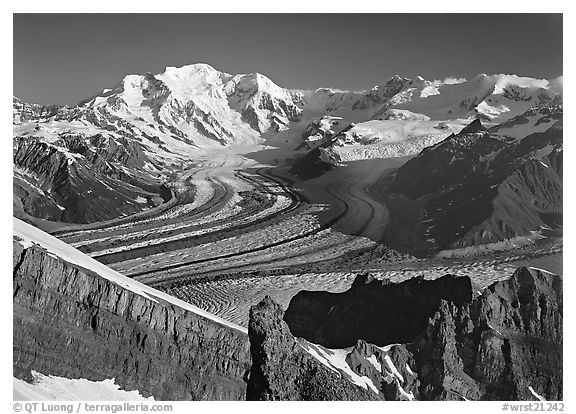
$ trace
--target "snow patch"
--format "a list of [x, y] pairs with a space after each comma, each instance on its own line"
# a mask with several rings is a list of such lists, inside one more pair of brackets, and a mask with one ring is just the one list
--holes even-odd
[[15, 234], [14, 239], [25, 249], [27, 249], [33, 246], [34, 244], [32, 241], [23, 239], [16, 235]]
[[311, 343], [303, 339], [299, 339], [298, 342], [303, 349], [324, 365], [346, 377], [355, 384], [367, 390], [370, 389], [378, 395], [379, 391], [371, 379], [366, 376], [360, 376], [354, 372], [346, 362], [346, 358], [353, 348], [352, 347], [343, 349], [329, 349], [319, 345]]
[[379, 372], [383, 371], [382, 370], [381, 364], [378, 361], [375, 355], [374, 354], [369, 357], [365, 359], [372, 364], [376, 369]]
[[539, 268], [533, 267], [529, 267], [529, 269], [531, 269], [539, 271], [543, 273], [551, 274], [552, 275], [556, 275], [556, 274], [547, 270], [546, 270]]
[[409, 401], [414, 401], [415, 399], [413, 392], [408, 393], [404, 390], [402, 386], [398, 385], [398, 389], [400, 393], [401, 398], [402, 398]]
[[388, 344], [390, 345], [382, 346], [383, 347], [376, 346], [376, 348], [377, 348], [384, 352], [388, 352], [391, 348], [395, 346], [400, 345], [401, 344]]
[[539, 401], [546, 401], [546, 399], [541, 396], [537, 393], [535, 391], [532, 386], [529, 386], [528, 388], [532, 395], [536, 397]]
[[384, 356], [384, 361], [392, 374], [393, 375], [398, 378], [401, 383], [405, 382], [403, 377], [397, 369], [388, 354]]
[[415, 374], [408, 364], [406, 364], [406, 369], [409, 374], [413, 376], [415, 376]]
[[44, 375], [38, 372], [32, 371], [32, 375], [34, 379], [33, 383], [29, 383], [21, 379], [13, 378], [13, 399], [17, 401], [36, 401], [51, 400], [70, 401], [74, 400], [97, 401], [154, 401], [154, 397], [144, 398], [137, 390], [131, 391], [121, 390], [119, 385], [116, 384], [114, 378], [101, 381], [92, 381], [85, 379], [70, 379], [62, 377]]
[[502, 335], [502, 333], [497, 329], [490, 324], [488, 324], [488, 327], [493, 330], [500, 335]]

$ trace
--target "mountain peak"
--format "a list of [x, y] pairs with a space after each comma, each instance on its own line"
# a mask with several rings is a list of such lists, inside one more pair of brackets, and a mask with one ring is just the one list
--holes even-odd
[[265, 88], [271, 85], [276, 86], [272, 80], [271, 80], [267, 77], [266, 76], [259, 73], [249, 73], [251, 74], [241, 75], [243, 80], [247, 82], [251, 83], [254, 85], [259, 89]]
[[406, 78], [397, 74], [393, 76], [385, 83], [388, 84], [392, 84], [403, 83], [411, 80], [408, 78]]
[[482, 131], [487, 131], [487, 130], [482, 124], [479, 118], [475, 118], [472, 122], [462, 129], [458, 135], [466, 135], [464, 134], [474, 133]]
[[179, 67], [167, 66], [162, 74], [171, 74], [178, 75], [196, 73], [212, 73], [219, 72], [215, 68], [208, 64], [204, 63], [197, 63], [193, 64], [185, 65]]

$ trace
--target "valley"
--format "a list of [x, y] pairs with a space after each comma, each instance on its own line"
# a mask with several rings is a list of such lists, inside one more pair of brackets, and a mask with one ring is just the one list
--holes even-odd
[[[65, 242], [123, 274], [166, 292], [227, 320], [246, 326], [249, 308], [265, 295], [269, 295], [285, 307], [299, 290], [324, 290], [338, 293], [349, 288], [357, 273], [368, 271], [378, 278], [398, 282], [422, 275], [430, 279], [448, 274], [470, 276], [479, 289], [507, 277], [519, 265], [540, 267], [562, 275], [562, 241], [544, 240], [522, 247], [506, 246], [503, 250], [461, 255], [453, 258], [421, 258], [388, 248], [384, 239], [390, 216], [389, 208], [382, 200], [380, 186], [377, 191], [373, 186], [412, 157], [353, 161], [316, 178], [300, 181], [284, 167], [262, 164], [249, 158], [252, 147], [244, 153], [237, 151], [220, 151], [194, 163], [195, 167], [180, 173], [171, 186], [175, 195], [164, 208], [100, 225], [64, 226], [51, 232]], [[283, 163], [288, 163], [292, 154], [288, 152]], [[282, 149], [272, 154], [277, 161]]]
[[278, 269], [301, 263], [319, 263], [335, 259], [346, 253], [375, 247], [379, 231], [385, 226], [386, 214], [385, 207], [374, 202], [365, 190], [386, 167], [364, 174], [365, 169], [359, 168], [352, 174], [338, 171], [338, 176], [308, 183], [306, 189], [299, 191], [297, 184], [292, 190], [288, 185], [290, 179], [280, 169], [256, 164], [243, 156], [222, 151], [212, 159], [213, 164], [183, 172], [174, 184], [177, 201], [174, 206], [158, 214], [115, 226], [109, 222], [101, 228], [53, 230], [53, 234], [75, 247], [128, 276], [156, 285], [185, 281], [209, 275], [253, 270]]
[[[160, 74], [127, 75], [117, 84], [73, 106], [27, 104], [13, 97], [14, 278], [15, 316], [15, 378], [29, 382], [37, 376], [57, 388], [60, 379], [85, 379], [97, 384], [114, 376], [118, 362], [121, 391], [140, 391], [140, 396], [169, 399], [220, 399], [269, 398], [260, 388], [265, 382], [263, 351], [291, 355], [295, 376], [319, 373], [315, 384], [299, 389], [293, 396], [332, 398], [330, 383], [343, 390], [342, 398], [431, 399], [491, 398], [496, 394], [483, 388], [493, 380], [474, 373], [473, 387], [459, 386], [453, 390], [433, 377], [447, 371], [440, 366], [430, 377], [428, 356], [438, 351], [424, 324], [437, 311], [459, 326], [461, 336], [443, 338], [454, 344], [492, 347], [495, 328], [485, 326], [483, 313], [491, 298], [505, 304], [508, 314], [541, 312], [549, 317], [543, 324], [559, 338], [563, 243], [563, 105], [557, 80], [481, 74], [471, 79], [428, 80], [395, 76], [367, 91], [349, 91], [327, 88], [301, 91], [282, 88], [259, 73], [232, 75], [203, 64], [167, 68]], [[290, 332], [311, 322], [304, 312], [285, 326], [282, 316], [298, 300], [331, 319], [326, 298], [348, 298], [362, 309], [384, 309], [373, 294], [393, 297], [402, 288], [419, 292], [398, 304], [398, 309], [427, 308], [401, 317], [414, 326], [401, 338], [406, 344], [391, 352], [389, 343], [366, 343], [363, 335], [333, 343]], [[413, 374], [407, 364], [418, 364], [420, 379], [430, 384], [419, 390], [417, 379], [406, 389], [373, 364], [378, 374], [359, 364], [352, 370], [349, 359], [389, 361], [393, 357]], [[543, 338], [517, 318], [507, 326], [511, 338], [525, 334], [519, 345]], [[550, 311], [535, 291], [520, 311], [514, 294], [527, 290], [534, 282], [554, 308]], [[459, 350], [449, 350], [451, 367], [470, 369], [473, 349], [460, 359]], [[42, 345], [44, 336], [66, 357], [61, 364]], [[558, 362], [558, 343], [536, 350]], [[111, 336], [122, 352], [105, 346], [94, 348], [86, 337], [104, 344]], [[99, 359], [99, 368], [91, 370], [79, 354]], [[332, 320], [325, 334], [340, 336], [338, 320]], [[527, 396], [529, 374], [523, 375], [519, 395]], [[466, 313], [475, 319], [475, 328], [458, 319]], [[504, 346], [496, 345], [497, 357], [509, 361]], [[560, 395], [556, 376], [547, 395]], [[435, 296], [428, 301], [424, 286], [436, 286]], [[429, 328], [451, 333], [431, 318]], [[390, 319], [385, 330], [403, 330]], [[342, 304], [342, 320], [354, 320]], [[494, 320], [507, 325], [511, 319], [504, 314]], [[424, 348], [415, 350], [411, 339], [420, 340]], [[379, 322], [367, 319], [366, 333]], [[315, 370], [318, 363], [328, 367], [330, 372]], [[490, 370], [484, 361], [477, 370]], [[75, 352], [65, 351], [72, 341]], [[321, 298], [316, 304], [305, 298]]]

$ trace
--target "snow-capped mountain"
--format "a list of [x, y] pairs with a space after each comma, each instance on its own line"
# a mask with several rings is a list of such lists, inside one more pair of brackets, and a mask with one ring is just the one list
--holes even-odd
[[[366, 91], [348, 91], [326, 88], [304, 91], [283, 88], [259, 73], [234, 75], [219, 71], [205, 63], [178, 67], [168, 67], [160, 74], [127, 75], [116, 85], [82, 101], [76, 106], [40, 105], [24, 103], [15, 97], [13, 101], [13, 124], [15, 175], [15, 207], [44, 218], [84, 222], [111, 218], [107, 211], [126, 215], [157, 204], [171, 175], [202, 155], [207, 149], [278, 142], [292, 149], [313, 149], [319, 147], [322, 161], [336, 164], [348, 160], [411, 155], [459, 130], [473, 118], [483, 118], [489, 126], [501, 124], [501, 133], [507, 135], [531, 133], [534, 128], [543, 130], [537, 119], [541, 106], [562, 103], [561, 80], [551, 81], [505, 75], [480, 75], [469, 81], [461, 80], [429, 81], [421, 77], [410, 79], [397, 76]], [[72, 207], [95, 201], [97, 206], [90, 217], [72, 217], [68, 212]], [[536, 112], [528, 123], [516, 118], [531, 110]], [[89, 182], [102, 183], [94, 193], [87, 193]], [[126, 200], [120, 206], [116, 200]], [[121, 196], [115, 193], [122, 187]]]
[[534, 107], [519, 115], [491, 128], [492, 131], [500, 135], [512, 137], [520, 140], [532, 133], [539, 132], [543, 132], [551, 126], [558, 120], [562, 120], [563, 104], [554, 104], [556, 105]]
[[376, 86], [352, 106], [355, 116], [350, 116], [350, 111], [338, 110], [330, 113], [331, 117], [341, 115], [338, 121], [341, 126], [336, 133], [329, 128], [318, 132], [314, 125], [329, 125], [326, 116], [312, 122], [303, 138], [307, 148], [320, 148], [321, 161], [332, 164], [361, 159], [396, 157], [416, 154], [424, 148], [441, 141], [450, 134], [458, 131], [473, 119], [482, 119], [487, 125], [500, 128], [500, 134], [520, 139], [534, 132], [541, 132], [551, 125], [553, 115], [541, 120], [548, 113], [562, 106], [561, 80], [551, 81], [507, 75], [479, 75], [470, 81], [449, 79], [442, 81], [428, 81], [419, 76], [413, 80], [396, 76], [381, 86]]
[[127, 75], [113, 88], [107, 89], [73, 107], [29, 105], [14, 98], [14, 111], [15, 135], [42, 136], [46, 138], [71, 130], [88, 136], [99, 133], [127, 136], [140, 142], [144, 152], [152, 154], [157, 159], [175, 159], [198, 151], [199, 147], [238, 145], [264, 141], [262, 135], [289, 129], [299, 124], [303, 129], [323, 116], [340, 117], [345, 125], [372, 120], [450, 120], [477, 117], [499, 123], [519, 115], [533, 107], [561, 99], [561, 88], [549, 81], [508, 75], [480, 75], [470, 81], [457, 80], [429, 81], [419, 77], [411, 79], [394, 76], [383, 84], [366, 91], [343, 91], [326, 88], [309, 91], [288, 90], [279, 86], [262, 74], [233, 75], [219, 71], [206, 64], [195, 64], [177, 68], [168, 66], [161, 74]]
[[551, 82], [547, 80], [530, 78], [513, 75], [491, 75], [481, 74], [468, 81], [463, 80], [427, 81], [421, 77], [409, 82], [405, 82], [403, 87], [382, 106], [375, 116], [379, 117], [391, 108], [399, 110], [407, 110], [413, 113], [424, 115], [435, 120], [443, 120], [461, 118], [478, 117], [484, 120], [498, 123], [518, 115], [532, 107], [548, 104], [562, 95], [561, 89], [557, 87], [557, 82]]
[[[303, 143], [309, 149], [317, 148], [335, 135], [335, 130], [339, 130], [342, 129], [343, 118], [338, 116], [333, 116], [325, 115], [309, 124], [302, 135]], [[352, 126], [355, 124], [351, 124], [348, 126]]]
[[[287, 125], [298, 120], [301, 110], [297, 104], [301, 96], [281, 88], [260, 74], [234, 76], [220, 72], [207, 65], [200, 64], [167, 69], [161, 74], [127, 75], [113, 89], [107, 89], [73, 107], [26, 104], [15, 98], [13, 107], [15, 179], [15, 208], [45, 219], [79, 222], [90, 222], [131, 214], [158, 204], [164, 183], [174, 171], [178, 170], [202, 153], [202, 149], [207, 147], [249, 144], [262, 141], [261, 134], [286, 129]], [[90, 209], [82, 208], [83, 204], [92, 205]]]
[[209, 65], [197, 64], [179, 68], [169, 67], [161, 74], [127, 75], [113, 89], [107, 89], [73, 107], [43, 107], [21, 103], [18, 99], [14, 99], [14, 112], [15, 134], [41, 136], [48, 138], [70, 130], [80, 132], [87, 136], [100, 132], [109, 135], [128, 136], [140, 142], [143, 150], [158, 159], [172, 159], [182, 157], [202, 147], [245, 144], [261, 141], [260, 134], [285, 129], [287, 125], [298, 120], [301, 113], [301, 95], [279, 87], [263, 75], [255, 74], [233, 76], [216, 70]]

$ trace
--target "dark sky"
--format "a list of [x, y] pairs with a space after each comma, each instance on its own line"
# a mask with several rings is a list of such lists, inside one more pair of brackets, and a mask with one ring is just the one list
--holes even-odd
[[14, 14], [14, 94], [27, 102], [65, 104], [73, 104], [119, 82], [128, 73], [159, 73], [167, 66], [178, 66], [194, 63], [207, 63], [222, 71], [234, 74], [260, 72], [281, 86], [298, 89], [311, 89], [324, 86], [355, 90], [368, 89], [396, 74], [408, 77], [420, 75], [427, 79], [443, 79], [448, 76], [471, 77], [479, 73], [512, 73], [525, 76], [551, 78], [562, 75], [562, 14], [519, 14], [515, 15], [463, 14], [234, 14]]

